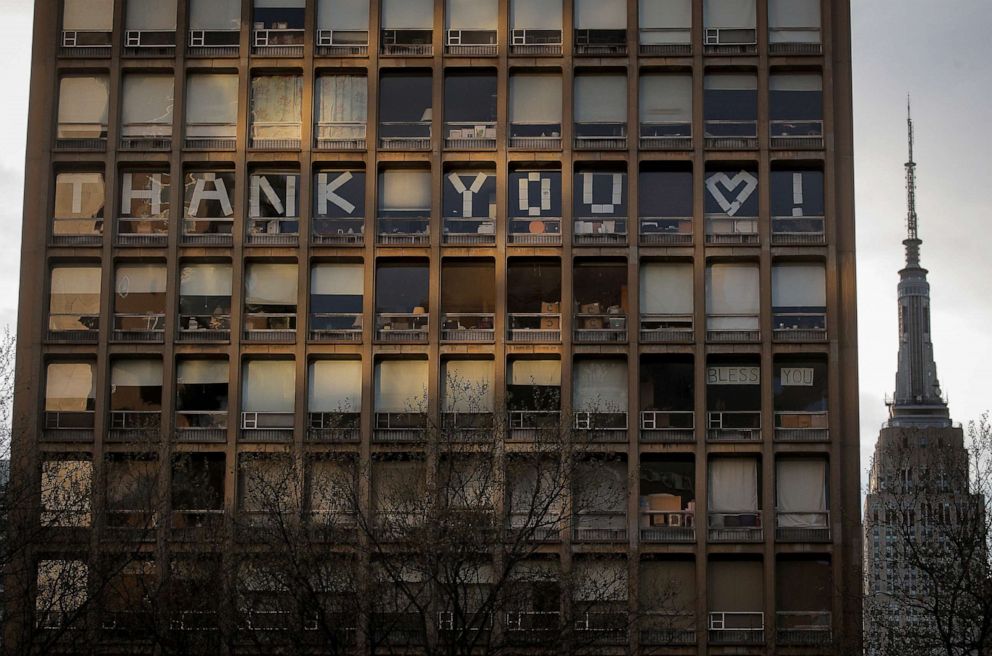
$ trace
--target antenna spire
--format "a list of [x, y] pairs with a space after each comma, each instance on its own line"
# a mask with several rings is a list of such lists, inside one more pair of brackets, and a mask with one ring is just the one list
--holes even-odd
[[912, 241], [918, 241], [918, 218], [916, 208], [916, 164], [914, 160], [914, 142], [915, 138], [913, 121], [911, 115], [911, 99], [907, 95], [907, 110], [908, 144], [909, 159], [905, 165], [906, 171], [906, 182], [908, 198], [907, 217], [907, 240]]

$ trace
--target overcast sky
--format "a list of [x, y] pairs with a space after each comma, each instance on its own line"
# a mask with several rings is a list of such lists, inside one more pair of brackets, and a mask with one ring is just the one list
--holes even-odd
[[[992, 152], [992, 134], [987, 123], [992, 95], [992, 66], [987, 59], [988, 31], [992, 23], [992, 2], [985, 0], [854, 0], [854, 89], [855, 97], [862, 452], [866, 464], [886, 412], [882, 399], [893, 390], [897, 348], [896, 284], [903, 257], [905, 202], [903, 167], [906, 158], [905, 95], [912, 93], [917, 133], [920, 216], [924, 266], [930, 269], [933, 300], [933, 330], [938, 371], [955, 419], [965, 423], [992, 406], [986, 369], [992, 361], [992, 297], [992, 257], [984, 226], [992, 222], [992, 167], [987, 153]], [[29, 66], [31, 10], [30, 0], [0, 0], [0, 20], [5, 36], [0, 42], [0, 87], [5, 91], [0, 110], [0, 291], [0, 324], [15, 323], [18, 265]]]

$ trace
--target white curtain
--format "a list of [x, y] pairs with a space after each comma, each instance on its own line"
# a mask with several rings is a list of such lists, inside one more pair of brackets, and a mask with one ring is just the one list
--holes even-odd
[[248, 265], [246, 281], [246, 303], [253, 305], [296, 305], [298, 284], [297, 264], [267, 263], [254, 263]]
[[336, 412], [357, 413], [361, 411], [362, 389], [362, 362], [358, 360], [317, 360], [310, 364], [308, 391], [308, 412], [314, 413], [325, 412]]
[[692, 75], [676, 74], [645, 74], [640, 77], [639, 120], [643, 123], [667, 123], [671, 122], [692, 123]]
[[591, 359], [576, 361], [574, 372], [573, 406], [576, 411], [612, 412], [627, 412], [627, 391], [628, 387], [626, 362], [619, 360], [602, 360]]
[[245, 363], [243, 370], [242, 398], [243, 410], [249, 412], [293, 413], [295, 406], [295, 362], [290, 360], [252, 360]]
[[577, 75], [574, 80], [575, 108], [575, 115], [574, 119], [576, 123], [594, 123], [598, 122], [625, 123], [627, 119], [627, 77], [623, 75]]
[[240, 26], [241, 4], [240, 0], [192, 0], [190, 11], [190, 30], [237, 30]]
[[574, 0], [573, 8], [574, 18], [574, 27], [578, 29], [626, 29], [627, 25], [626, 11], [627, 5], [626, 0]]
[[523, 124], [560, 124], [562, 120], [562, 77], [557, 74], [542, 74], [515, 74], [510, 76], [510, 96], [509, 117], [510, 123]]
[[481, 29], [496, 30], [498, 25], [498, 0], [447, 0], [447, 9], [446, 16], [448, 29]]
[[227, 360], [189, 360], [185, 359], [179, 361], [177, 369], [177, 384], [226, 384], [229, 379], [229, 368]]
[[426, 360], [385, 360], [378, 363], [375, 368], [375, 413], [403, 413], [408, 412], [421, 413], [426, 411], [428, 378], [428, 364]]
[[124, 135], [135, 132], [142, 135], [150, 129], [146, 126], [140, 126], [136, 129], [130, 128], [129, 124], [153, 123], [162, 126], [154, 129], [156, 133], [168, 134], [172, 130], [174, 78], [170, 76], [156, 75], [125, 75], [123, 88], [122, 119]]
[[688, 315], [693, 313], [693, 267], [691, 263], [645, 263], [641, 265], [640, 282], [640, 309], [642, 314], [677, 315]]
[[319, 77], [317, 85], [317, 123], [364, 123], [367, 119], [367, 80], [366, 76], [350, 75], [330, 75]]
[[97, 31], [110, 32], [113, 28], [113, 8], [114, 0], [64, 0], [63, 29], [69, 31]]
[[822, 76], [815, 73], [801, 74], [803, 73], [797, 73], [793, 74], [774, 74], [769, 76], [769, 89], [772, 91], [809, 91], [813, 92], [822, 90]]
[[311, 294], [320, 295], [343, 295], [362, 296], [364, 287], [364, 267], [360, 264], [316, 264], [311, 271]]
[[825, 270], [822, 265], [794, 264], [783, 264], [772, 267], [772, 307], [826, 307]]
[[189, 76], [187, 84], [186, 113], [185, 119], [186, 124], [211, 123], [236, 126], [238, 118], [238, 76], [234, 74], [197, 74]]
[[[678, 28], [687, 29], [691, 28], [692, 8], [692, 0], [639, 0], [639, 25], [641, 29], [662, 28]], [[687, 33], [685, 39], [690, 38]]]
[[161, 387], [163, 383], [163, 366], [161, 360], [118, 360], [112, 363], [111, 372], [111, 382], [112, 386], [135, 387]]
[[495, 403], [495, 381], [494, 362], [490, 360], [450, 360], [444, 363], [443, 373], [445, 385], [444, 412], [477, 413], [487, 413], [493, 411]]
[[709, 510], [718, 513], [741, 513], [756, 512], [758, 508], [758, 480], [757, 473], [758, 461], [753, 458], [713, 458], [709, 465]]
[[177, 0], [126, 0], [125, 15], [126, 30], [168, 31], [176, 29], [177, 15]]
[[782, 459], [778, 461], [776, 482], [777, 498], [777, 512], [786, 514], [778, 516], [778, 525], [789, 527], [826, 527], [827, 517], [823, 514], [827, 509], [826, 478], [827, 467], [825, 459]]
[[756, 264], [714, 264], [706, 269], [706, 310], [709, 315], [744, 315], [754, 318], [738, 319], [729, 318], [715, 326], [711, 324], [713, 328], [738, 329], [756, 329], [760, 305], [759, 286], [759, 270]]
[[383, 29], [420, 29], [429, 30], [433, 28], [433, 21], [434, 13], [433, 0], [382, 0], [382, 10], [381, 25]]
[[628, 578], [626, 560], [578, 560], [575, 564], [575, 589], [574, 593], [576, 600], [584, 602], [626, 601], [628, 593]]
[[58, 122], [62, 124], [71, 123], [107, 125], [109, 106], [109, 95], [108, 80], [106, 76], [74, 76], [61, 77], [58, 116]]
[[225, 296], [229, 297], [232, 293], [232, 267], [228, 264], [200, 264], [184, 266], [180, 271], [180, 296]]
[[406, 210], [411, 211], [422, 210], [430, 213], [431, 205], [431, 187], [432, 179], [430, 170], [418, 169], [385, 169], [380, 175], [380, 209], [390, 211], [399, 211]]
[[558, 387], [561, 383], [561, 364], [559, 360], [513, 360], [510, 366], [511, 385], [529, 385]]
[[709, 28], [756, 28], [756, 0], [704, 0], [704, 27]]
[[126, 296], [130, 293], [165, 293], [167, 285], [167, 274], [165, 266], [153, 265], [129, 265], [118, 267], [116, 274], [116, 294]]
[[369, 30], [369, 0], [319, 0], [317, 11], [318, 29], [325, 30], [344, 30], [365, 31]]
[[267, 75], [252, 78], [251, 117], [252, 122], [275, 123], [300, 123], [302, 113], [302, 77], [297, 75]]
[[87, 410], [87, 401], [95, 398], [95, 392], [93, 376], [93, 364], [89, 363], [73, 362], [71, 363], [52, 363], [47, 366], [46, 383], [45, 410], [51, 412], [82, 412]]
[[563, 12], [562, 0], [511, 0], [511, 29], [520, 29], [562, 30], [562, 16]]

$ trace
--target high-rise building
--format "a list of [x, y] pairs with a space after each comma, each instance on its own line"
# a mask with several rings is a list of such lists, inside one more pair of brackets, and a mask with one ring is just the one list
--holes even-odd
[[[95, 548], [141, 510], [118, 482], [147, 476], [168, 493], [147, 552], [148, 571], [167, 572], [195, 541], [195, 529], [228, 527], [246, 509], [240, 479], [248, 464], [291, 453], [309, 468], [333, 453], [372, 475], [360, 504], [427, 449], [425, 425], [449, 425], [480, 433], [500, 423], [498, 451], [525, 450], [541, 426], [563, 420], [590, 455], [601, 454], [622, 494], [572, 517], [565, 530], [544, 536], [540, 550], [554, 571], [607, 571], [626, 582], [609, 600], [633, 621], [611, 645], [672, 654], [859, 653], [861, 551], [849, 1], [833, 0], [65, 0], [36, 4], [20, 305], [15, 478], [91, 491], [92, 503], [66, 517], [42, 494], [39, 519], [77, 542], [32, 544], [33, 586], [48, 594], [62, 571], [84, 580], [96, 570]], [[526, 608], [503, 628], [526, 632], [525, 612], [568, 623], [582, 642], [598, 638], [601, 627], [555, 603]], [[642, 593], [662, 580], [678, 584], [678, 630], [655, 630], [653, 622], [668, 612]], [[196, 500], [176, 493], [178, 455], [195, 462], [211, 495]], [[115, 609], [104, 605], [85, 617], [94, 636], [116, 625]], [[450, 383], [456, 378], [490, 391], [467, 409]], [[60, 626], [59, 616], [47, 612], [36, 627]], [[188, 630], [188, 613], [167, 628]], [[575, 478], [593, 487], [604, 477]]]

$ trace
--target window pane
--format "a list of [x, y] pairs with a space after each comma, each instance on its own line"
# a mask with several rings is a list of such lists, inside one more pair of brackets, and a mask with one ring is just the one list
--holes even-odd
[[167, 31], [176, 29], [177, 13], [177, 0], [127, 0], [125, 11], [125, 24], [127, 30], [140, 30]]
[[238, 30], [240, 26], [241, 0], [191, 0], [190, 11], [190, 30]]
[[511, 29], [539, 29], [562, 30], [562, 0], [511, 0]]
[[493, 411], [495, 400], [495, 381], [494, 362], [490, 360], [450, 360], [444, 363], [444, 412], [473, 413], [488, 413]]
[[298, 278], [296, 264], [264, 263], [250, 263], [247, 269], [245, 297], [246, 304], [255, 305], [296, 306]]
[[42, 463], [41, 478], [41, 503], [42, 507], [41, 522], [43, 526], [56, 527], [88, 527], [91, 521], [92, 463], [87, 460], [47, 460]]
[[760, 613], [763, 609], [763, 569], [761, 561], [739, 560], [714, 560], [709, 563], [709, 610], [715, 612], [733, 612]]
[[[627, 177], [625, 172], [605, 171], [581, 171], [576, 173], [573, 214], [577, 217], [589, 218], [606, 217], [627, 217]], [[575, 230], [580, 230], [578, 225]]]
[[326, 218], [363, 218], [365, 213], [365, 172], [361, 170], [323, 171], [316, 175], [314, 213], [315, 217]]
[[356, 413], [361, 411], [362, 383], [362, 362], [357, 360], [317, 360], [310, 365], [308, 392], [308, 411], [312, 413], [325, 412], [333, 412]]
[[318, 77], [317, 88], [317, 120], [318, 124], [337, 123], [365, 123], [367, 119], [367, 78], [363, 76], [349, 75], [335, 75]]
[[774, 266], [772, 272], [772, 300], [773, 308], [778, 309], [792, 308], [796, 311], [806, 310], [810, 311], [826, 308], [825, 270], [822, 265], [810, 264], [783, 264]]
[[758, 217], [758, 184], [757, 171], [752, 169], [708, 171], [706, 175], [706, 192], [704, 210], [707, 216], [719, 218], [728, 217], [749, 218]]
[[773, 217], [822, 217], [824, 213], [824, 202], [823, 173], [819, 171], [771, 171], [771, 212]]
[[113, 28], [113, 8], [114, 0], [64, 0], [63, 29], [69, 31], [101, 31], [110, 32]]
[[821, 19], [820, 0], [769, 0], [769, 42], [774, 43], [819, 43], [820, 39], [819, 29], [821, 25]]
[[495, 122], [497, 110], [497, 81], [495, 73], [484, 73], [476, 74], [454, 73], [445, 77], [445, 94], [444, 117], [446, 123], [469, 122]]
[[639, 189], [639, 212], [641, 217], [676, 218], [687, 218], [693, 215], [692, 182], [692, 170], [666, 169], [646, 169], [641, 171]]
[[706, 291], [707, 313], [714, 315], [759, 315], [759, 271], [757, 265], [745, 264], [714, 264], [706, 269]]
[[641, 271], [640, 310], [642, 314], [657, 314], [688, 315], [693, 313], [693, 265], [689, 263], [642, 263]]
[[199, 264], [182, 267], [180, 274], [180, 296], [230, 297], [232, 290], [232, 267], [228, 264]]
[[817, 74], [777, 74], [769, 77], [769, 118], [773, 121], [821, 120], [823, 115], [822, 77]]
[[682, 28], [687, 29], [691, 27], [692, 8], [690, 0], [639, 0], [639, 24], [641, 29], [650, 28]]
[[338, 30], [344, 30], [367, 31], [369, 26], [369, 0], [319, 0], [317, 12], [318, 18], [318, 29], [327, 30], [331, 29]]
[[446, 16], [448, 29], [485, 29], [496, 30], [498, 23], [498, 0], [446, 0], [447, 9]]
[[59, 173], [56, 177], [54, 217], [60, 219], [83, 219], [102, 218], [104, 214], [105, 190], [103, 174], [99, 173]]
[[422, 29], [429, 30], [433, 28], [433, 19], [434, 13], [433, 0], [382, 0], [382, 29]]
[[167, 276], [165, 267], [157, 265], [130, 265], [118, 267], [116, 273], [114, 309], [115, 313], [132, 313], [136, 314], [163, 313], [165, 308], [166, 280]]
[[252, 79], [251, 107], [251, 120], [257, 136], [262, 136], [257, 133], [258, 128], [263, 128], [266, 137], [276, 137], [280, 136], [299, 137], [299, 126], [302, 114], [302, 78], [298, 76], [279, 76], [260, 76]]
[[620, 75], [580, 75], [575, 77], [574, 85], [575, 103], [575, 122], [580, 123], [627, 123], [627, 77]]
[[416, 307], [429, 309], [429, 273], [427, 264], [391, 262], [378, 265], [376, 277], [376, 311], [380, 313], [412, 313]]
[[134, 171], [122, 173], [120, 215], [124, 217], [143, 218], [168, 218], [170, 213], [170, 177], [167, 173]]
[[496, 201], [496, 179], [494, 170], [476, 170], [468, 171], [461, 170], [450, 172], [445, 178], [443, 190], [444, 217], [471, 218], [482, 218], [495, 219]]
[[431, 172], [426, 170], [396, 169], [385, 169], [380, 175], [380, 198], [379, 202], [380, 210], [389, 211], [424, 212], [429, 214], [431, 209]]
[[250, 360], [244, 364], [243, 377], [242, 401], [245, 412], [264, 412], [293, 413], [295, 405], [295, 362], [283, 360], [266, 361], [262, 360]]
[[104, 76], [72, 76], [62, 78], [60, 82], [60, 90], [58, 116], [59, 136], [63, 138], [82, 138], [106, 136], [109, 105], [108, 79]]
[[207, 171], [204, 172], [188, 172], [186, 176], [185, 189], [186, 217], [203, 219], [226, 217], [233, 215], [233, 196], [235, 189], [235, 173]]
[[783, 459], [777, 461], [776, 508], [778, 513], [777, 525], [781, 527], [825, 527], [827, 523], [826, 511], [827, 507], [827, 462], [821, 458]]
[[430, 121], [432, 117], [432, 79], [429, 73], [416, 72], [399, 75], [384, 72], [381, 77], [379, 91], [379, 119], [381, 123]]
[[627, 409], [627, 369], [626, 362], [618, 360], [579, 360], [575, 362], [573, 398], [574, 410], [582, 412], [602, 412], [625, 413]]
[[709, 510], [716, 512], [753, 512], [759, 509], [757, 478], [758, 463], [756, 459], [748, 458], [714, 458], [709, 464]]
[[639, 115], [641, 123], [692, 123], [692, 75], [646, 74], [640, 77]]
[[149, 75], [126, 75], [124, 78], [122, 112], [122, 134], [126, 136], [133, 135], [171, 135], [173, 115], [173, 102], [174, 80], [173, 76]]
[[562, 79], [560, 75], [552, 74], [517, 74], [510, 77], [510, 97], [509, 118], [511, 123], [524, 124], [547, 124], [560, 125], [562, 118]]
[[46, 377], [45, 412], [85, 412], [94, 410], [95, 397], [94, 364], [85, 362], [53, 363], [48, 365]]
[[281, 217], [294, 218], [298, 217], [299, 197], [299, 175], [294, 173], [290, 174], [282, 173], [271, 173], [259, 174], [251, 174], [250, 180], [249, 199], [249, 218], [274, 218]]
[[426, 408], [428, 376], [428, 362], [420, 360], [385, 360], [377, 363], [375, 370], [375, 413], [386, 413], [424, 412]]
[[231, 74], [198, 74], [189, 76], [187, 86], [186, 113], [187, 136], [196, 137], [218, 136], [235, 137], [238, 112], [238, 76]]
[[573, 10], [574, 14], [574, 27], [578, 29], [614, 29], [625, 30], [627, 26], [626, 10], [627, 6], [626, 0], [574, 0]]
[[494, 312], [495, 296], [495, 269], [492, 261], [480, 260], [448, 261], [443, 263], [441, 276], [442, 310], [446, 313], [490, 313]]
[[304, 29], [306, 0], [254, 0], [253, 22], [257, 30], [260, 23], [263, 29]]

